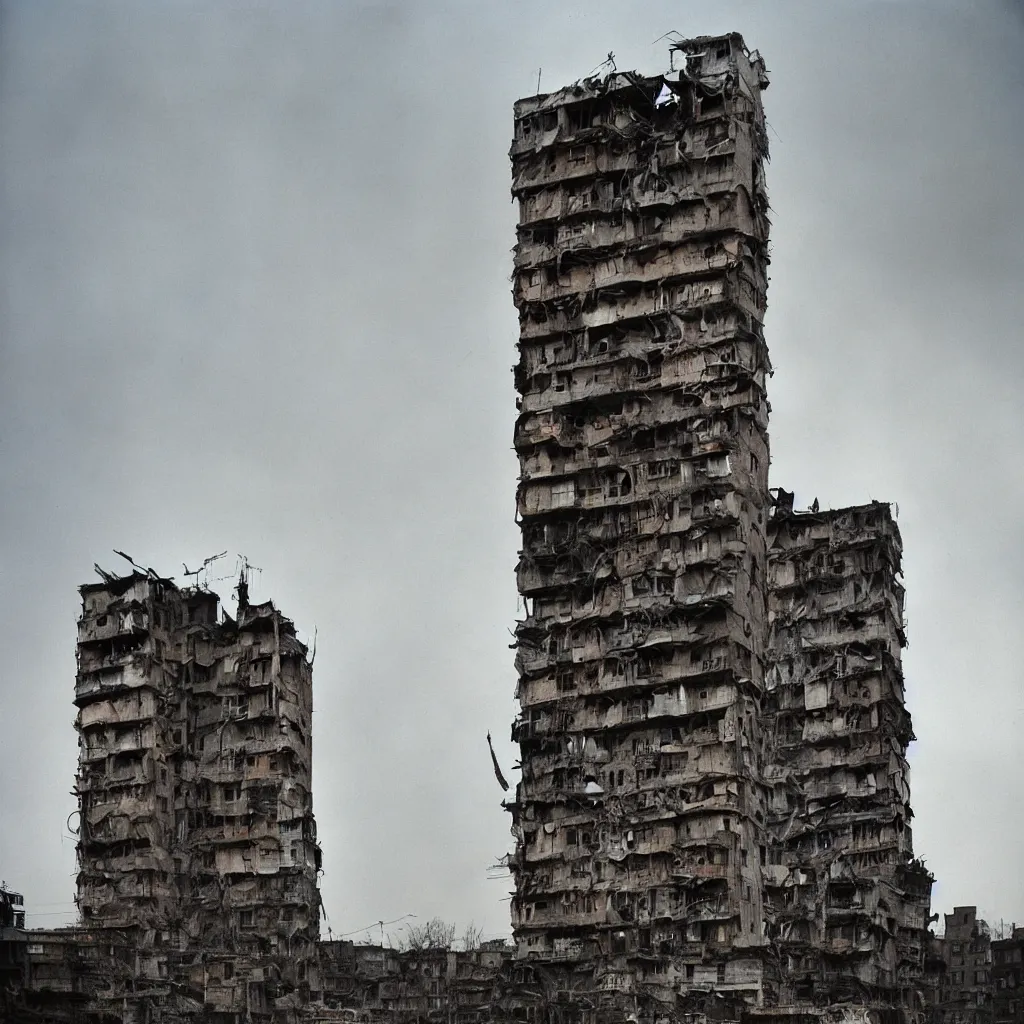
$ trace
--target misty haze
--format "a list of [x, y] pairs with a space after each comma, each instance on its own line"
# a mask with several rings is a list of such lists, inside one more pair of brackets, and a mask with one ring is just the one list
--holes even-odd
[[2, 614], [10, 637], [0, 696], [0, 1020], [114, 1024], [456, 1020], [578, 1023], [818, 1018], [877, 1024], [1024, 1024], [1024, 766], [1021, 350], [1024, 9], [1019, 2], [649, 3], [47, 3], [0, 1], [0, 423], [3, 506]]

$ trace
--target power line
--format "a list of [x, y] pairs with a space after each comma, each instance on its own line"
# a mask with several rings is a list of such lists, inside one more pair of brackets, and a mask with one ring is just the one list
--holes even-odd
[[399, 922], [409, 918], [415, 918], [416, 915], [410, 913], [389, 921], [376, 921], [367, 926], [339, 935], [338, 938], [344, 938], [353, 935], [359, 934], [363, 932], [367, 932], [371, 929]]

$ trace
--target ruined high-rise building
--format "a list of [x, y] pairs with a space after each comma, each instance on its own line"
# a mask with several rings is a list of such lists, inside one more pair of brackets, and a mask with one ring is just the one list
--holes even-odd
[[516, 103], [512, 165], [519, 216], [514, 292], [521, 325], [516, 378], [522, 401], [514, 439], [521, 467], [518, 507], [523, 532], [518, 585], [528, 613], [517, 629], [520, 714], [513, 731], [522, 751], [523, 777], [512, 809], [517, 837], [513, 923], [521, 954], [569, 964], [558, 986], [611, 1011], [647, 992], [660, 1001], [713, 985], [735, 997], [760, 999], [763, 932], [761, 865], [768, 841], [759, 726], [766, 621], [767, 415], [765, 379], [770, 367], [761, 328], [766, 304], [768, 219], [763, 167], [767, 147], [760, 93], [767, 84], [763, 63], [736, 34], [676, 44], [681, 71], [651, 78], [620, 72]]
[[80, 807], [78, 898], [84, 927], [119, 934], [118, 944], [134, 948], [146, 995], [134, 981], [111, 972], [108, 999], [113, 1003], [164, 999], [174, 992], [234, 1021], [242, 1010], [255, 1020], [302, 1004], [308, 994], [319, 924], [318, 851], [311, 799], [311, 665], [292, 625], [271, 603], [248, 605], [245, 580], [240, 581], [237, 621], [219, 613], [217, 595], [203, 589], [182, 589], [152, 574], [136, 573], [83, 586], [76, 687], [80, 749], [77, 789]]
[[768, 929], [781, 960], [782, 1000], [790, 1002], [858, 1002], [920, 1014], [925, 1009], [920, 993], [930, 902], [931, 876], [913, 856], [907, 746], [913, 737], [910, 716], [905, 707], [900, 651], [905, 644], [900, 534], [887, 503], [794, 515], [791, 494], [782, 493], [769, 527], [770, 620], [768, 662], [762, 728], [766, 743], [765, 779], [772, 791], [768, 822], [775, 838], [765, 870]]
[[768, 84], [762, 60], [731, 34], [673, 44], [683, 69], [652, 78], [618, 73], [517, 102], [511, 158], [519, 216], [514, 293], [520, 317], [516, 443], [521, 472], [518, 503], [523, 535], [518, 577], [527, 615], [517, 629], [520, 715], [515, 724], [523, 775], [514, 801], [513, 922], [520, 956], [543, 965], [545, 997], [566, 1020], [600, 1021], [673, 1010], [735, 1017], [750, 1010], [786, 1018], [840, 1003], [874, 1008], [882, 1019], [918, 1016], [931, 877], [912, 856], [906, 748], [911, 736], [899, 665], [903, 635], [899, 535], [885, 505], [807, 516], [769, 498], [765, 342], [768, 220], [762, 167], [768, 151], [759, 92]]

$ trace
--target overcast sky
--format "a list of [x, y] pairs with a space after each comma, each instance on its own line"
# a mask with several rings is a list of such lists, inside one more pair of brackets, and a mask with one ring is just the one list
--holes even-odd
[[500, 3], [365, 5], [350, 3], [23, 3], [0, 3], [0, 464], [4, 654], [0, 678], [0, 876], [25, 893], [32, 925], [57, 925], [73, 918], [74, 651], [79, 584], [93, 579], [92, 562], [123, 571], [115, 546], [168, 575], [226, 548], [260, 566], [252, 598], [273, 598], [308, 639], [315, 631], [314, 803], [324, 855], [323, 898], [335, 936], [407, 914], [481, 924], [487, 936], [507, 933], [509, 882], [486, 877], [512, 841], [484, 741], [489, 728], [508, 775], [516, 754], [508, 741], [515, 681], [509, 631], [517, 616], [513, 378], [517, 321], [509, 286], [515, 218], [507, 158], [515, 98], [576, 80], [614, 51], [620, 69], [666, 70], [665, 34], [740, 31], [768, 62], [773, 256], [766, 332], [776, 372], [770, 384], [773, 484], [796, 488], [798, 507], [894, 500], [904, 538], [910, 645], [904, 661], [918, 742], [911, 747], [915, 847], [937, 876], [933, 909], [976, 903], [990, 919], [1024, 922], [1024, 689], [1022, 325], [1024, 321], [1024, 8], [1007, 3], [785, 2]]

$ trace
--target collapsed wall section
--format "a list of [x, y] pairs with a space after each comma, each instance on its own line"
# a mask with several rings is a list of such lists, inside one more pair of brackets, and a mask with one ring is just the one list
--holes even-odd
[[524, 771], [511, 809], [515, 834], [513, 924], [520, 954], [556, 970], [548, 987], [581, 1005], [617, 1012], [641, 993], [669, 1003], [679, 994], [759, 1002], [764, 984], [757, 951], [763, 943], [760, 863], [766, 842], [758, 724], [766, 615], [767, 353], [761, 328], [766, 303], [768, 219], [762, 168], [767, 149], [760, 93], [767, 83], [763, 64], [735, 34], [677, 44], [685, 69], [653, 79], [623, 72], [517, 102], [511, 155], [519, 218], [513, 291], [520, 318], [516, 447], [520, 463], [518, 510], [523, 534], [517, 581], [528, 612], [517, 628], [520, 715], [513, 727]]
[[880, 503], [813, 513], [792, 513], [792, 495], [783, 491], [769, 524], [770, 626], [763, 727], [767, 745], [765, 780], [771, 788], [769, 823], [774, 838], [765, 872], [770, 938], [782, 964], [781, 1002], [862, 1004], [919, 1018], [925, 1010], [920, 994], [927, 940], [931, 877], [913, 855], [907, 746], [914, 737], [905, 704], [900, 652], [905, 643], [900, 535], [889, 505]]

